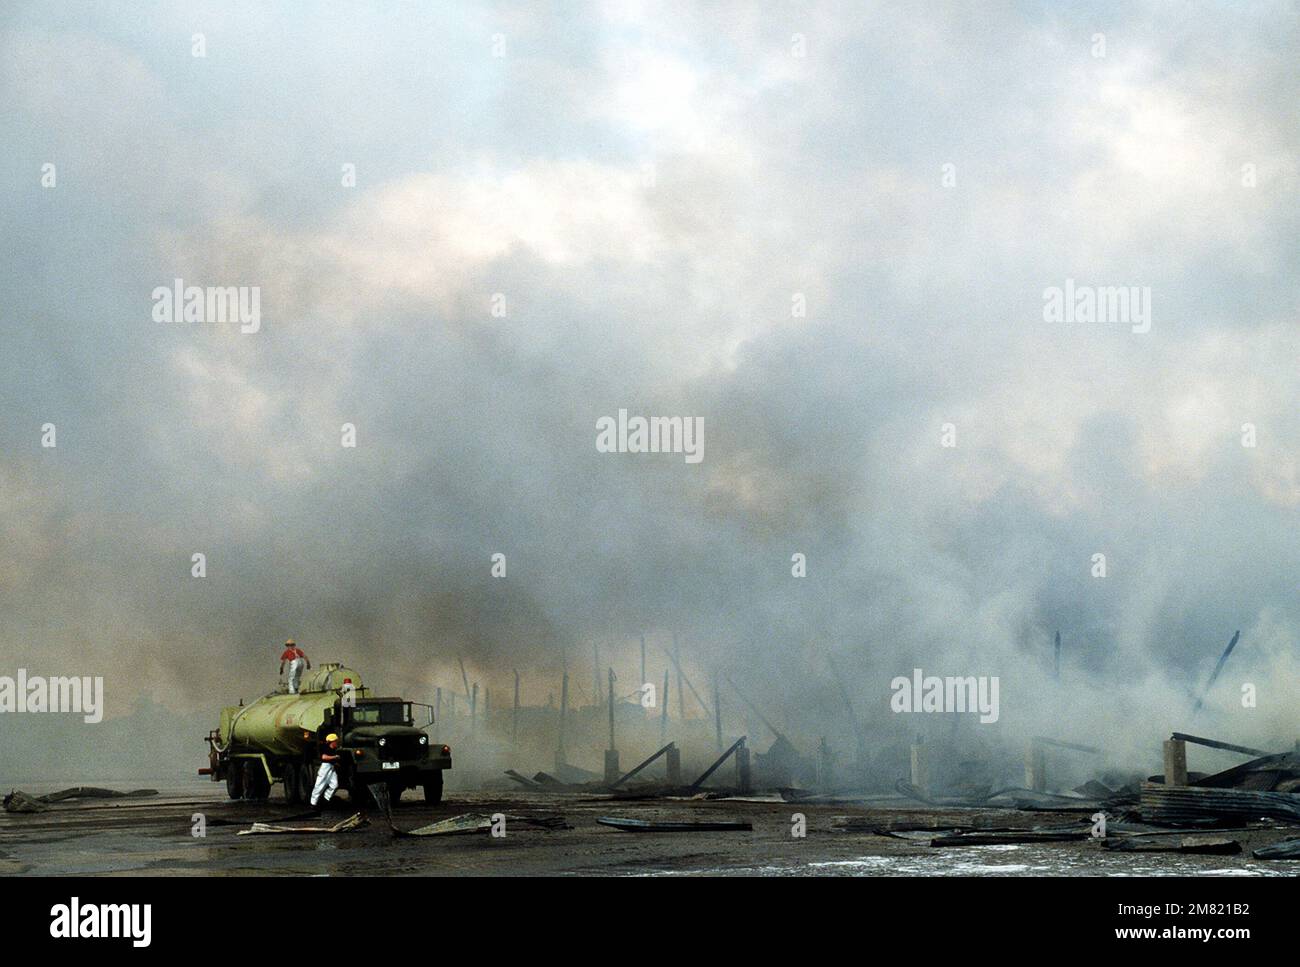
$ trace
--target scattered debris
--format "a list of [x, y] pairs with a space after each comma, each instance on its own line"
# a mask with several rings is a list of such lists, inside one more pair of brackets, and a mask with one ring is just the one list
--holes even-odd
[[966, 830], [935, 836], [929, 844], [934, 847], [1003, 845], [1080, 841], [1088, 839], [1091, 835], [1091, 824], [1080, 826], [1054, 827], [1043, 827], [1026, 830], [1002, 830], [982, 829]]
[[368, 821], [364, 819], [359, 812], [329, 827], [315, 826], [301, 827], [287, 826], [256, 822], [247, 830], [241, 830], [236, 834], [241, 836], [260, 834], [330, 834], [351, 831], [368, 825]]
[[1193, 786], [1215, 788], [1233, 788], [1260, 791], [1290, 792], [1300, 786], [1300, 754], [1292, 752], [1261, 756], [1221, 772], [1191, 780]]
[[944, 797], [926, 796], [910, 782], [900, 778], [895, 787], [900, 794], [930, 806], [946, 808], [1009, 808], [1027, 811], [1078, 812], [1092, 812], [1116, 804], [1116, 800], [1129, 798], [1118, 794], [1105, 799], [1085, 798], [1075, 795], [1054, 794], [1025, 788], [1012, 787], [975, 795], [956, 797]]
[[9, 813], [36, 813], [48, 811], [49, 806], [38, 798], [32, 797], [22, 791], [12, 790], [3, 800], [3, 809]]
[[1252, 854], [1254, 858], [1266, 860], [1285, 860], [1289, 859], [1300, 860], [1300, 838], [1282, 841], [1255, 849]]
[[536, 791], [542, 788], [541, 784], [520, 774], [516, 771], [512, 769], [507, 769], [504, 774], [525, 788]]
[[752, 824], [748, 822], [713, 821], [695, 822], [652, 821], [613, 817], [599, 817], [597, 823], [627, 832], [694, 832], [717, 831], [752, 831]]
[[482, 833], [490, 830], [493, 824], [492, 818], [488, 815], [479, 813], [467, 813], [444, 820], [409, 831], [394, 830], [395, 835], [412, 837], [458, 835]]
[[1107, 837], [1102, 843], [1107, 850], [1123, 852], [1173, 852], [1185, 854], [1224, 855], [1234, 855], [1243, 851], [1240, 842], [1231, 838], [1219, 836], [1195, 836], [1140, 835], [1136, 836]]
[[[409, 831], [394, 828], [393, 833], [398, 836], [438, 836], [472, 834], [489, 831], [494, 823], [491, 815], [480, 813], [466, 813]], [[562, 814], [530, 815], [501, 814], [507, 825], [524, 825], [551, 830], [573, 829]]]
[[39, 796], [34, 796], [18, 790], [12, 790], [3, 800], [3, 807], [6, 812], [17, 813], [32, 813], [45, 811], [49, 805], [70, 800], [142, 798], [157, 796], [159, 791], [151, 789], [141, 789], [124, 792], [96, 787], [78, 786]]

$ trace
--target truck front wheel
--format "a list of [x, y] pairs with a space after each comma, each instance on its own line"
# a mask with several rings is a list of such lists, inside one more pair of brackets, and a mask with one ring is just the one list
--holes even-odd
[[426, 803], [431, 804], [437, 804], [442, 801], [443, 793], [443, 775], [440, 770], [428, 776], [423, 786], [424, 796]]

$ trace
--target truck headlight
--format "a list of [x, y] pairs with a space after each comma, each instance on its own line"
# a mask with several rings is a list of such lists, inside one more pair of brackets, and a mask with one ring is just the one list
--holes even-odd
[[421, 735], [419, 739], [419, 744], [424, 745], [428, 745], [428, 736]]
[[387, 739], [383, 737], [378, 739], [378, 744], [381, 748], [386, 745]]

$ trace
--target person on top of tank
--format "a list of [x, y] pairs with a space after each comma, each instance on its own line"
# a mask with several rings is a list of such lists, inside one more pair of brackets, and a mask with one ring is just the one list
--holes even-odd
[[304, 664], [308, 670], [312, 667], [310, 661], [302, 650], [298, 647], [292, 638], [285, 641], [285, 649], [280, 658], [280, 674], [284, 674], [286, 661], [289, 667], [287, 683], [289, 694], [298, 694]]

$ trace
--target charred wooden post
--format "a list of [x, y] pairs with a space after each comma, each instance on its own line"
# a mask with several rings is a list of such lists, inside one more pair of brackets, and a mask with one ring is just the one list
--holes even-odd
[[660, 738], [662, 743], [666, 738], [666, 734], [668, 719], [668, 701], [669, 673], [666, 669], [664, 675], [663, 690], [660, 696], [661, 705], [660, 728]]
[[518, 735], [518, 716], [520, 705], [520, 680], [518, 670], [514, 668], [514, 693], [512, 719], [512, 744], [517, 743]]
[[667, 783], [671, 786], [676, 787], [682, 784], [680, 751], [675, 745], [670, 743], [665, 754], [667, 774]]
[[472, 691], [470, 703], [470, 732], [471, 736], [475, 735], [477, 723], [477, 706], [479, 685], [476, 681], [472, 687]]
[[1172, 738], [1164, 741], [1163, 746], [1164, 771], [1165, 785], [1184, 787], [1188, 785], [1188, 776], [1186, 756], [1186, 742], [1180, 739]]
[[720, 694], [717, 676], [715, 672], [714, 681], [714, 702], [716, 745], [718, 753], [721, 753], [723, 746], [723, 741], [721, 717], [720, 704]]
[[674, 634], [674, 652], [665, 652], [676, 669], [680, 711], [679, 715], [683, 720], [685, 716], [685, 701], [683, 688], [688, 689], [698, 702], [706, 717], [711, 714], [709, 706], [684, 671], [680, 659], [680, 650], [675, 631]]
[[568, 695], [568, 675], [566, 662], [562, 676], [561, 697], [559, 715], [558, 740], [556, 755], [556, 763], [557, 769], [566, 763], [565, 734], [567, 713]]
[[615, 731], [615, 674], [611, 667], [608, 671], [608, 706], [609, 728], [609, 747], [605, 753], [605, 782], [612, 784], [618, 781], [620, 775], [619, 760], [619, 754], [616, 746]]
[[852, 699], [844, 678], [832, 654], [827, 654], [827, 662], [854, 733], [855, 741], [855, 763], [859, 768], [863, 767], [867, 760], [868, 741], [864, 725], [859, 719], [854, 710]]
[[679, 697], [679, 719], [685, 719], [685, 705], [683, 687], [683, 675], [680, 660], [680, 650], [678, 638], [676, 631], [673, 631], [673, 654], [672, 658], [677, 674], [677, 693]]
[[926, 745], [919, 739], [911, 745], [911, 786], [923, 796], [928, 798], [930, 793], [930, 783], [929, 764]]
[[1025, 765], [1025, 783], [1027, 788], [1041, 792], [1046, 791], [1047, 785], [1046, 762], [1046, 750], [1044, 744], [1036, 739], [1031, 739], [1027, 747]]
[[750, 755], [750, 751], [742, 738], [740, 746], [736, 750], [735, 755], [737, 771], [737, 787], [740, 795], [748, 795], [752, 790]]
[[833, 787], [833, 773], [831, 752], [825, 736], [822, 736], [818, 747], [817, 768], [817, 783], [819, 790], [828, 791]]

